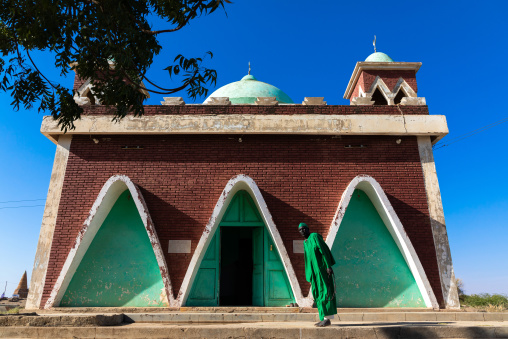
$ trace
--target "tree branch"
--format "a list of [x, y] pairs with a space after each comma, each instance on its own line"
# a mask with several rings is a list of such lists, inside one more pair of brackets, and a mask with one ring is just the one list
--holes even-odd
[[50, 84], [53, 89], [57, 90], [57, 87], [50, 81], [46, 77], [38, 68], [32, 59], [29, 53], [28, 49], [25, 48], [26, 53], [33, 66], [40, 75]]
[[178, 27], [171, 29], [152, 31], [143, 30], [141, 31], [147, 34], [154, 35], [165, 33], [174, 32], [179, 30], [186, 26], [190, 20], [191, 19], [195, 17], [197, 9], [199, 8], [203, 1], [201, 0], [194, 6], [188, 15], [182, 23], [180, 23]]

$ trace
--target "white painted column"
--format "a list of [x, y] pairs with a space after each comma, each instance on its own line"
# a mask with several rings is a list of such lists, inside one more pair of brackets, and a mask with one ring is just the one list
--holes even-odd
[[424, 178], [432, 230], [436, 253], [439, 272], [444, 301], [446, 309], [456, 309], [460, 308], [451, 255], [447, 233], [441, 197], [433, 155], [432, 144], [429, 136], [417, 136], [418, 146]]
[[48, 191], [37, 248], [34, 263], [26, 305], [26, 309], [39, 309], [42, 296], [47, 270], [52, 242], [57, 216], [67, 164], [72, 137], [72, 135], [61, 135], [58, 140], [52, 172]]

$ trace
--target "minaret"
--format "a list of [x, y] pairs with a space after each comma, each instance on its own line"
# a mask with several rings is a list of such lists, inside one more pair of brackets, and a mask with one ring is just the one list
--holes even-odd
[[364, 62], [357, 62], [343, 98], [349, 99], [351, 105], [426, 105], [425, 98], [417, 96], [417, 90], [416, 74], [422, 64], [421, 62], [396, 62], [385, 53], [374, 51]]
[[28, 292], [27, 279], [27, 275], [26, 271], [25, 271], [17, 287], [14, 292], [14, 294], [18, 294], [20, 299], [21, 298], [23, 299], [27, 298]]

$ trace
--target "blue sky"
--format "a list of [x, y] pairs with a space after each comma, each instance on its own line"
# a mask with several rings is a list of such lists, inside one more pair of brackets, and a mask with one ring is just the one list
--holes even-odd
[[[149, 73], [149, 77], [165, 87], [172, 85], [164, 69], [177, 54], [199, 57], [210, 49], [215, 56], [207, 65], [218, 70], [218, 87], [240, 79], [247, 73], [247, 62], [252, 62], [252, 72], [257, 78], [281, 88], [296, 102], [301, 102], [305, 96], [324, 96], [328, 104], [349, 104], [342, 97], [356, 62], [364, 60], [371, 52], [373, 36], [377, 35], [378, 50], [386, 53], [397, 61], [415, 61], [424, 63], [417, 75], [419, 95], [426, 98], [431, 114], [443, 114], [447, 117], [450, 133], [446, 140], [507, 117], [504, 86], [507, 77], [508, 25], [505, 15], [508, 6], [502, 1], [427, 1], [423, 2], [391, 1], [365, 1], [361, 3], [348, 1], [304, 1], [260, 0], [256, 1], [239, 1], [227, 6], [227, 17], [220, 11], [195, 21], [183, 31], [162, 36], [163, 51], [156, 59]], [[506, 123], [465, 140], [436, 151], [435, 156], [456, 276], [463, 279], [467, 293], [508, 293], [508, 246], [508, 185], [505, 178], [508, 161], [506, 136], [508, 127]], [[11, 203], [5, 201], [42, 199], [46, 197], [56, 146], [39, 133], [42, 116], [34, 110], [13, 112], [9, 94], [0, 93], [2, 112], [0, 125], [0, 294], [8, 280], [7, 293], [12, 293], [25, 269], [31, 274], [44, 206], [6, 209], [5, 207], [43, 205], [45, 200]], [[54, 61], [50, 55], [41, 52], [36, 54], [38, 62], [46, 76], [67, 86], [72, 87], [73, 75], [62, 79], [52, 65]], [[148, 104], [160, 104], [162, 95], [152, 95]], [[167, 27], [161, 20], [154, 20], [154, 28]], [[186, 102], [191, 102], [181, 93]]]

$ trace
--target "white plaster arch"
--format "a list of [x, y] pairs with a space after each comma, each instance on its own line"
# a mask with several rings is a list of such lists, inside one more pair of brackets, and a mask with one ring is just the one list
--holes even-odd
[[339, 228], [355, 189], [359, 189], [365, 192], [375, 207], [392, 236], [412, 273], [415, 279], [426, 306], [429, 308], [439, 309], [439, 305], [423, 268], [416, 252], [400, 221], [386, 195], [377, 181], [373, 178], [367, 175], [357, 175], [350, 183], [343, 193], [337, 210], [331, 225], [326, 241], [327, 244], [331, 250], [338, 233]]
[[395, 96], [382, 79], [378, 76], [377, 75], [374, 81], [370, 87], [368, 92], [365, 93], [367, 97], [372, 98], [373, 95], [377, 87], [377, 89], [379, 89], [382, 94], [385, 98], [387, 102], [388, 105], [393, 105], [394, 103], [394, 98]]
[[181, 288], [176, 300], [176, 306], [180, 306], [184, 305], [187, 299], [194, 280], [207, 248], [229, 204], [236, 193], [241, 190], [246, 190], [252, 197], [275, 244], [287, 275], [295, 298], [300, 307], [311, 306], [313, 300], [303, 296], [302, 292], [288, 254], [275, 224], [264, 199], [257, 185], [253, 179], [246, 175], [241, 174], [230, 179], [220, 196], [196, 248], [182, 283]]
[[392, 93], [396, 96], [399, 90], [402, 90], [404, 94], [408, 97], [415, 97], [416, 99], [417, 95], [416, 92], [412, 89], [402, 77], [400, 77], [393, 89]]
[[[79, 105], [91, 105], [90, 99], [86, 96], [90, 93], [94, 96], [95, 104], [100, 105], [102, 104], [99, 98], [94, 95], [93, 86], [91, 79], [87, 79], [80, 87], [75, 93], [73, 97], [74, 101]], [[140, 82], [140, 87], [139, 91], [144, 94], [146, 98], [150, 98], [149, 92], [146, 89], [146, 87], [143, 82]]]
[[[91, 103], [89, 98], [87, 97], [88, 93], [94, 94], [93, 89], [93, 87], [90, 79], [89, 79], [85, 81], [75, 93], [73, 98], [75, 102], [79, 105], [90, 105]], [[100, 100], [94, 95], [94, 99], [96, 104], [100, 104]]]
[[126, 175], [116, 175], [108, 179], [101, 190], [90, 211], [89, 215], [85, 221], [77, 237], [74, 245], [70, 251], [50, 295], [44, 307], [46, 309], [56, 306], [58, 306], [74, 274], [92, 241], [120, 195], [127, 190], [129, 190], [144, 225], [153, 248], [160, 271], [164, 286], [168, 305], [173, 305], [174, 301], [171, 283], [165, 259], [159, 240], [146, 204], [139, 188]]
[[357, 96], [361, 97], [365, 97], [366, 95], [361, 85], [359, 85], [359, 95]]

